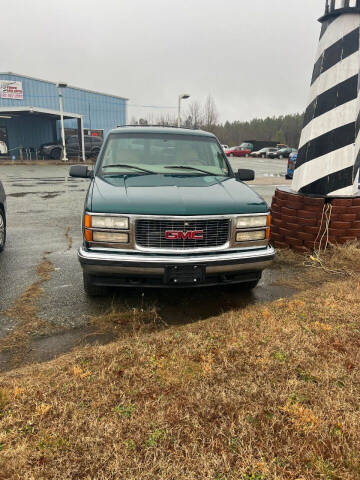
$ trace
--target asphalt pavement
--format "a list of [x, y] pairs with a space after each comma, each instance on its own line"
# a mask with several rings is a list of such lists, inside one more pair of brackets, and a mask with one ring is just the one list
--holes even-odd
[[[44, 257], [52, 262], [54, 269], [49, 280], [43, 284], [44, 292], [41, 296], [38, 315], [57, 331], [74, 329], [77, 331], [87, 325], [90, 317], [102, 313], [111, 307], [114, 296], [121, 298], [125, 308], [132, 308], [145, 303], [156, 304], [164, 320], [168, 323], [179, 323], [207, 318], [227, 308], [231, 309], [243, 304], [272, 299], [282, 294], [279, 288], [271, 285], [272, 273], [266, 273], [260, 286], [252, 293], [229, 292], [225, 289], [216, 289], [217, 295], [209, 294], [209, 289], [179, 290], [170, 292], [155, 290], [124, 290], [113, 292], [109, 296], [102, 299], [89, 299], [83, 292], [81, 269], [77, 259], [77, 250], [81, 242], [81, 217], [88, 184], [87, 180], [68, 178], [68, 167], [51, 165], [32, 166], [0, 164], [0, 178], [4, 185], [7, 194], [8, 208], [8, 236], [6, 250], [0, 255], [0, 338], [6, 336], [17, 325], [17, 320], [1, 313], [12, 307], [14, 303], [38, 278], [36, 269]], [[256, 172], [256, 182], [250, 186], [257, 191], [269, 202], [277, 185], [289, 183], [283, 179], [286, 168], [286, 160], [248, 159], [231, 159], [234, 168], [253, 168]]]

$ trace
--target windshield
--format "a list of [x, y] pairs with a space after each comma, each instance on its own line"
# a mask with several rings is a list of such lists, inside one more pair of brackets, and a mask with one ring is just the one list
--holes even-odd
[[219, 176], [226, 176], [230, 175], [223, 151], [214, 138], [188, 135], [156, 134], [112, 134], [109, 138], [102, 156], [100, 170], [102, 175], [107, 175], [123, 173], [141, 174], [141, 170], [167, 174], [173, 173], [191, 175], [207, 174]]

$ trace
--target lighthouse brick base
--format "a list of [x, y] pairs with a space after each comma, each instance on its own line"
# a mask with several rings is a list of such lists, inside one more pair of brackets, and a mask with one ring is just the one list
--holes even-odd
[[308, 196], [296, 193], [287, 188], [278, 188], [275, 192], [271, 206], [272, 220], [272, 229], [271, 238], [273, 245], [277, 248], [290, 248], [298, 252], [305, 253], [320, 248], [324, 248], [328, 242], [332, 244], [342, 244], [352, 241], [360, 240], [360, 196], [343, 198], [329, 197], [325, 198]]

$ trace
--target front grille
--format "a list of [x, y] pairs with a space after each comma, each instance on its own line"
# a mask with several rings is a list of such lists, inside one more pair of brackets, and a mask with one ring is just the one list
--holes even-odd
[[[163, 249], [179, 249], [184, 250], [198, 248], [205, 248], [222, 246], [228, 242], [230, 229], [230, 219], [180, 220], [153, 220], [143, 219], [136, 221], [136, 244], [142, 247]], [[182, 232], [185, 234], [191, 232], [203, 232], [203, 239], [186, 238], [172, 239], [166, 239], [166, 232], [170, 231], [173, 232]]]

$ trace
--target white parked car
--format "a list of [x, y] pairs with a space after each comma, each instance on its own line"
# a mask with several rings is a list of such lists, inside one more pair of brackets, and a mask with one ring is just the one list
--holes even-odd
[[251, 155], [252, 157], [263, 158], [267, 158], [272, 154], [276, 154], [276, 153], [278, 150], [278, 148], [271, 147], [267, 147], [262, 149], [261, 150], [252, 152]]
[[8, 153], [8, 149], [6, 143], [2, 141], [0, 141], [0, 155], [6, 155]]

